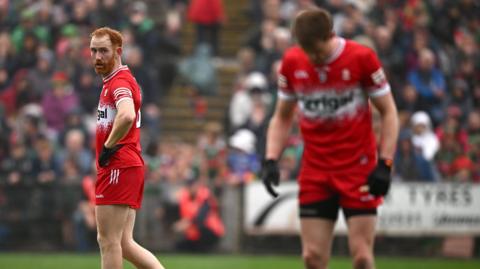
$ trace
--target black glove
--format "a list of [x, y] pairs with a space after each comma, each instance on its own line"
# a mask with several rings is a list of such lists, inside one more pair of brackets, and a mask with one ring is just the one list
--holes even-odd
[[278, 161], [272, 159], [268, 159], [268, 160], [263, 161], [262, 166], [261, 177], [264, 184], [267, 190], [274, 198], [278, 196], [278, 193], [273, 189], [272, 185], [278, 186], [279, 184], [280, 175], [278, 165]]
[[108, 148], [104, 145], [100, 154], [98, 162], [100, 167], [103, 167], [109, 164], [109, 161], [112, 156], [124, 145], [122, 144], [117, 144], [112, 148]]
[[371, 173], [368, 178], [368, 182], [369, 192], [370, 193], [375, 196], [385, 196], [388, 192], [390, 187], [391, 181], [391, 177], [392, 161], [384, 159], [379, 159], [376, 167]]

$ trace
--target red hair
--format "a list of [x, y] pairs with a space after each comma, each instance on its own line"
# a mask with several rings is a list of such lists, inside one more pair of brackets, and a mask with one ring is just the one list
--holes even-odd
[[123, 38], [120, 32], [111, 28], [107, 27], [102, 27], [93, 31], [90, 35], [91, 39], [93, 37], [101, 37], [106, 35], [109, 36], [111, 42], [113, 47], [122, 47], [123, 42]]

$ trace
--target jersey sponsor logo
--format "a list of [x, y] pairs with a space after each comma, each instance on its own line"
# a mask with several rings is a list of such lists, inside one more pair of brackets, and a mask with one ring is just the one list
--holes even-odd
[[100, 128], [107, 128], [112, 125], [116, 114], [116, 110], [108, 105], [100, 104], [97, 109], [97, 126]]
[[353, 88], [349, 90], [340, 92], [333, 89], [331, 90], [320, 90], [308, 95], [302, 95], [299, 99], [299, 105], [302, 112], [307, 118], [318, 118], [322, 119], [329, 118], [341, 118], [354, 115], [358, 112], [359, 108], [365, 106], [366, 100], [360, 88]]
[[378, 70], [371, 74], [371, 78], [374, 83], [378, 85], [383, 85], [381, 84], [385, 83], [386, 79], [385, 72], [384, 74], [383, 68], [378, 69]]
[[103, 194], [99, 194], [94, 197], [98, 198], [104, 198], [104, 195]]
[[318, 98], [308, 99], [304, 99], [304, 106], [306, 110], [311, 111], [325, 111], [329, 113], [334, 112], [342, 106], [344, 106], [353, 101], [353, 92], [350, 92], [345, 95], [341, 96], [322, 96]]
[[304, 70], [296, 70], [294, 73], [295, 78], [300, 79], [308, 79], [309, 77], [308, 73]]
[[97, 112], [97, 121], [101, 120], [99, 119], [104, 119], [108, 118], [108, 109], [106, 107], [102, 110], [98, 109]]

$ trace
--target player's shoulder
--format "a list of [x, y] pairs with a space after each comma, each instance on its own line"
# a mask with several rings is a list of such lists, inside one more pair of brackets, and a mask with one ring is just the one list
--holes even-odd
[[371, 48], [354, 40], [346, 39], [345, 46], [345, 51], [349, 52], [351, 54], [361, 58], [367, 57], [375, 54], [375, 51]]
[[132, 87], [136, 84], [136, 81], [133, 75], [129, 70], [130, 69], [124, 69], [117, 73], [112, 79], [111, 84], [115, 87], [126, 87], [133, 89]]
[[287, 60], [293, 59], [297, 59], [301, 58], [305, 56], [305, 54], [301, 48], [297, 45], [296, 45], [289, 48], [285, 51], [283, 56], [284, 60], [289, 59]]

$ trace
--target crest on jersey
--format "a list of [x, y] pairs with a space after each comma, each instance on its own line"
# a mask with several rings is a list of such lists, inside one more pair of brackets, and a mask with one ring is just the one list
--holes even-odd
[[324, 70], [319, 70], [318, 73], [319, 79], [321, 83], [322, 83], [326, 82], [327, 78], [327, 72]]
[[351, 79], [351, 77], [349, 69], [344, 68], [343, 70], [342, 68], [342, 75], [341, 73], [342, 80], [347, 81]]

